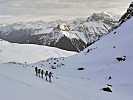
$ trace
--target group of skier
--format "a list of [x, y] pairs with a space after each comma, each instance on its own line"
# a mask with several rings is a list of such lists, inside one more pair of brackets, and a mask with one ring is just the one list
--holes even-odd
[[54, 74], [50, 71], [49, 73], [48, 71], [44, 72], [44, 70], [38, 69], [36, 66], [35, 69], [36, 76], [38, 76], [42, 78], [43, 78], [44, 74], [47, 82], [49, 77], [49, 82], [52, 82], [51, 79], [53, 76], [52, 74]]

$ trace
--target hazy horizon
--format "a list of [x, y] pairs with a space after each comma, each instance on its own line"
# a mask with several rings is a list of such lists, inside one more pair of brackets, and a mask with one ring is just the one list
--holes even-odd
[[129, 5], [132, 1], [133, 0], [107, 0], [96, 0], [98, 1], [90, 0], [36, 0], [38, 1], [30, 0], [0, 0], [0, 23], [5, 23], [20, 22], [31, 21], [40, 20], [49, 21], [61, 19], [62, 20], [70, 20], [81, 17], [87, 17], [96, 12], [106, 12], [110, 14], [116, 18], [118, 18], [124, 13], [125, 13]]

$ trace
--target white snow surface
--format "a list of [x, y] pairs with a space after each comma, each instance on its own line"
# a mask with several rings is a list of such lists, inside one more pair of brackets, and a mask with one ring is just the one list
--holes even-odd
[[[73, 56], [64, 58], [53, 58], [42, 61], [32, 64], [25, 64], [15, 63], [17, 64], [9, 63], [0, 63], [0, 78], [1, 82], [0, 83], [0, 100], [40, 100], [44, 99], [47, 100], [132, 100], [133, 96], [133, 67], [132, 68], [133, 62], [133, 52], [132, 54], [133, 49], [132, 44], [133, 36], [132, 31], [133, 33], [133, 18], [132, 18], [124, 23], [117, 29], [105, 36], [83, 51]], [[54, 76], [52, 79], [52, 83], [46, 82], [45, 79], [35, 76], [34, 69], [35, 68], [31, 66], [36, 66], [42, 69], [52, 71]], [[103, 91], [102, 88], [106, 87], [108, 83], [112, 91], [111, 93]], [[116, 60], [116, 57], [121, 57], [125, 55], [127, 60], [120, 62]], [[80, 67], [84, 67], [85, 69], [80, 71], [76, 69]], [[51, 66], [53, 66], [57, 69], [51, 69]], [[108, 78], [109, 76], [113, 77], [109, 80]], [[89, 48], [91, 51], [87, 52]]]
[[73, 52], [67, 51], [52, 47], [43, 46], [31, 44], [22, 44], [12, 43], [2, 40], [0, 40], [0, 62], [12, 62], [12, 61], [24, 63], [25, 62], [29, 63], [33, 63], [41, 60], [45, 60], [51, 57], [65, 57], [70, 56], [75, 54], [77, 53]]

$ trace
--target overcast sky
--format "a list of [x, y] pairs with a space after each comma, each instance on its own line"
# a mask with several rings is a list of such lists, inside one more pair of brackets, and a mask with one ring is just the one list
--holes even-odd
[[93, 13], [96, 12], [100, 12], [104, 11], [111, 14], [117, 18], [124, 13], [129, 5], [132, 1], [133, 0], [0, 0], [0, 23], [4, 23], [20, 21], [24, 21], [39, 20], [44, 19], [42, 20], [48, 21], [60, 19], [63, 20], [68, 20], [80, 17], [85, 17], [89, 16]]

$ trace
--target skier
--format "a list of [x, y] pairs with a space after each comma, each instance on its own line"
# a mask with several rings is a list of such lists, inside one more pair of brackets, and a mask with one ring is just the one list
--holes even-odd
[[48, 72], [48, 71], [45, 72], [46, 81], [49, 81], [47, 80]]
[[37, 70], [38, 70], [36, 66], [35, 69], [36, 76], [38, 76]]
[[44, 70], [41, 70], [41, 76], [43, 79]]
[[38, 69], [38, 74], [40, 78], [40, 73], [41, 69]]
[[48, 77], [49, 75], [49, 82], [52, 83], [51, 81], [51, 77], [53, 77], [52, 73], [53, 74], [52, 72], [49, 72]]

